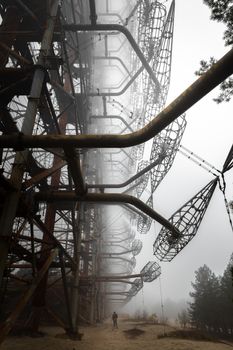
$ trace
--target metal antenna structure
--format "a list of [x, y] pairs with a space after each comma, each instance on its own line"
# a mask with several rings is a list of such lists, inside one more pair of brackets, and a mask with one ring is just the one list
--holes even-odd
[[[134, 0], [117, 2], [112, 0], [48, 0], [42, 1], [0, 0], [0, 167], [0, 296], [1, 300], [0, 321], [0, 344], [13, 328], [23, 324], [34, 335], [39, 335], [44, 319], [63, 328], [69, 337], [80, 339], [79, 322], [94, 324], [108, 316], [113, 310], [126, 304], [148, 282], [155, 280], [161, 273], [160, 266], [151, 260], [137, 273], [137, 257], [143, 250], [140, 235], [150, 231], [152, 219], [163, 226], [154, 246], [155, 255], [163, 260], [171, 260], [188, 242], [196, 232], [217, 182], [212, 182], [168, 220], [153, 208], [153, 193], [172, 165], [186, 126], [185, 112], [232, 73], [233, 50], [229, 52], [167, 107], [165, 105], [170, 81], [175, 4], [172, 0], [169, 8], [159, 1]], [[232, 151], [226, 161], [224, 172], [232, 166]]]

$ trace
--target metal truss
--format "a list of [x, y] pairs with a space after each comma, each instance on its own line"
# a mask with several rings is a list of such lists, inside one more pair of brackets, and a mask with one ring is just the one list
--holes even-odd
[[[139, 178], [138, 182], [137, 180], [136, 190], [137, 196], [139, 199], [146, 188], [147, 187], [150, 175], [149, 171], [148, 173], [147, 171], [142, 178]], [[142, 159], [142, 161], [138, 163], [137, 173], [138, 173], [148, 166], [150, 163], [147, 161], [143, 161]]]
[[[169, 260], [181, 249], [196, 232], [211, 196], [213, 183], [189, 202], [168, 221], [153, 209], [152, 193], [171, 166], [185, 128], [183, 113], [233, 72], [232, 64], [233, 50], [227, 54], [167, 107], [163, 110], [169, 86], [174, 14], [174, 1], [168, 13], [164, 5], [157, 1], [133, 1], [119, 2], [107, 0], [105, 11], [102, 2], [92, 0], [88, 2], [80, 0], [10, 1], [0, 0], [1, 17], [0, 36], [0, 162], [1, 166], [0, 183], [0, 273], [1, 321], [0, 342], [2, 342], [18, 318], [22, 324], [27, 324], [31, 332], [38, 335], [44, 314], [53, 322], [62, 326], [71, 338], [80, 339], [78, 326], [80, 319], [93, 324], [109, 315], [114, 306], [126, 304], [143, 286], [143, 281], [148, 282], [158, 277], [160, 270], [156, 263], [149, 262], [138, 274], [134, 272], [137, 257], [143, 246], [136, 233], [147, 233], [153, 218], [164, 226], [156, 250], [161, 258]], [[144, 154], [144, 143], [153, 138], [153, 143], [150, 161]], [[150, 178], [152, 189], [147, 203], [143, 202]], [[230, 154], [226, 169], [232, 165], [232, 158]], [[130, 290], [126, 288], [127, 283], [131, 285]]]
[[132, 286], [127, 293], [129, 298], [131, 298], [137, 294], [143, 287], [143, 279], [141, 278], [137, 278], [133, 281], [133, 285]]
[[154, 254], [159, 260], [164, 261], [170, 261], [191, 241], [196, 234], [205, 213], [208, 207], [211, 198], [215, 189], [217, 183], [217, 179], [213, 180], [203, 188], [193, 197], [171, 216], [170, 221], [172, 223], [179, 229], [180, 235], [173, 239], [166, 229], [162, 229], [159, 234], [155, 241], [154, 246]]
[[[153, 2], [151, 4], [144, 2], [141, 9], [140, 14], [141, 19], [140, 22], [138, 35], [140, 39], [142, 49], [150, 61], [158, 81], [158, 85], [157, 87], [152, 84], [149, 76], [143, 72], [141, 76], [139, 85], [133, 88], [141, 91], [141, 95], [135, 97], [134, 106], [134, 110], [137, 115], [140, 116], [137, 121], [137, 128], [149, 122], [154, 116], [158, 114], [165, 105], [170, 81], [171, 62], [174, 19], [174, 0], [166, 18], [166, 9], [164, 5]], [[139, 152], [139, 157], [142, 157], [144, 149], [144, 145], [141, 145]]]
[[[137, 225], [137, 229], [140, 234], [146, 234], [150, 229], [152, 222], [151, 218], [149, 216], [145, 217], [139, 216], [141, 217], [138, 217]], [[149, 207], [153, 207], [153, 199], [152, 194], [147, 201], [146, 203]]]
[[160, 276], [161, 272], [161, 268], [157, 262], [149, 261], [143, 268], [140, 273], [142, 274], [143, 283], [144, 282], [151, 282], [158, 278]]
[[[32, 303], [29, 326], [33, 332], [37, 332], [40, 321], [41, 311], [49, 313], [53, 320], [59, 321], [67, 330], [68, 334], [79, 337], [77, 326], [77, 306], [78, 300], [77, 285], [79, 281], [79, 263], [84, 257], [79, 255], [83, 225], [80, 220], [81, 211], [77, 212], [75, 203], [67, 209], [53, 204], [36, 206], [32, 203], [31, 194], [35, 189], [62, 188], [73, 188], [80, 193], [85, 190], [82, 181], [76, 181], [74, 177], [80, 175], [78, 163], [82, 156], [77, 152], [65, 149], [56, 151], [37, 149], [23, 151], [5, 150], [1, 153], [1, 162], [3, 167], [1, 189], [3, 195], [1, 205], [1, 223], [2, 227], [0, 247], [2, 252], [0, 273], [2, 282], [1, 297], [7, 298], [8, 285], [23, 293], [29, 293]], [[2, 56], [1, 93], [1, 103], [3, 116], [0, 132], [4, 135], [11, 133], [38, 134], [79, 134], [83, 128], [83, 122], [77, 113], [78, 103], [75, 97], [76, 92], [83, 93], [89, 83], [87, 75], [82, 80], [80, 68], [78, 73], [74, 66], [83, 66], [77, 53], [78, 41], [76, 35], [70, 35], [64, 40], [63, 31], [55, 39], [54, 32], [57, 21], [62, 22], [64, 17], [79, 21], [77, 14], [71, 12], [67, 1], [63, 3], [61, 18], [58, 12], [58, 0], [36, 5], [33, 0], [28, 6], [14, 2], [9, 6], [2, 2], [3, 9], [1, 13], [3, 24], [0, 31], [0, 41], [4, 48]], [[49, 303], [45, 307], [45, 296], [48, 285], [55, 275], [64, 296], [65, 314], [65, 321], [61, 321], [64, 316], [55, 312]], [[8, 308], [7, 313], [11, 312], [11, 326], [29, 300], [22, 297], [19, 301], [19, 307], [14, 310]], [[59, 248], [56, 256], [50, 254], [54, 247]], [[72, 283], [68, 292], [68, 278]], [[8, 31], [14, 30], [14, 34], [6, 35]], [[20, 280], [24, 288], [16, 284]], [[26, 287], [32, 283], [32, 287], [25, 291]], [[4, 263], [9, 267], [6, 274]], [[19, 276], [24, 269], [24, 278]], [[1, 342], [6, 334], [2, 332]], [[24, 195], [20, 198], [21, 188]], [[58, 287], [55, 283], [51, 290]], [[69, 307], [72, 301], [74, 308]], [[8, 332], [9, 328], [2, 326]], [[83, 105], [82, 112], [87, 106]], [[5, 187], [8, 183], [13, 185]], [[68, 297], [71, 291], [72, 297]], [[9, 236], [8, 240], [3, 238]], [[9, 323], [6, 319], [5, 324]]]
[[159, 154], [164, 155], [164, 157], [161, 162], [161, 163], [154, 167], [151, 171], [151, 188], [152, 194], [163, 179], [171, 167], [179, 147], [181, 140], [185, 130], [186, 124], [185, 116], [184, 115], [178, 118], [154, 138], [151, 151], [150, 159], [151, 163]]

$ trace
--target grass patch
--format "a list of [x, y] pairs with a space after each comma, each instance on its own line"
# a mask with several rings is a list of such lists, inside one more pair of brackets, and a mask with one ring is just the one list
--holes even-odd
[[210, 336], [210, 335], [200, 331], [194, 330], [174, 330], [174, 331], [163, 333], [165, 334], [160, 334], [156, 337], [158, 337], [158, 339], [170, 337], [173, 338], [186, 339], [190, 340], [203, 341], [210, 341], [215, 342], [217, 341], [216, 338]]

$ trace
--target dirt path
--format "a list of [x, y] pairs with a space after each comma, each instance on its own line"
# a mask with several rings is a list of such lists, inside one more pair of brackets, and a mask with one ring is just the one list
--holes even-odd
[[[5, 341], [1, 347], [1, 350], [46, 350], [50, 349], [59, 350], [157, 350], [227, 350], [231, 350], [230, 346], [223, 344], [211, 342], [185, 340], [168, 338], [158, 339], [157, 335], [163, 333], [164, 329], [162, 326], [156, 325], [142, 325], [135, 323], [123, 322], [119, 321], [119, 329], [113, 331], [110, 323], [106, 323], [95, 327], [80, 328], [80, 332], [84, 334], [82, 341], [73, 341], [69, 339], [65, 339], [57, 338], [56, 335], [61, 333], [61, 329], [53, 327], [44, 329], [47, 334], [45, 337], [41, 338], [19, 337], [10, 337]], [[144, 331], [138, 337], [132, 338], [128, 338], [123, 331], [135, 328]], [[168, 326], [165, 330], [167, 332], [171, 330]]]

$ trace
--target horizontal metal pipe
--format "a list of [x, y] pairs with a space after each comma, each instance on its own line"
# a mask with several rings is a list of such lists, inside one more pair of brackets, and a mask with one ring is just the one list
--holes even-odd
[[125, 27], [121, 25], [117, 24], [98, 24], [92, 25], [94, 24], [88, 25], [84, 24], [67, 24], [63, 26], [64, 30], [76, 32], [81, 31], [118, 31], [125, 35], [135, 52], [151, 78], [155, 84], [159, 93], [160, 88], [159, 83], [152, 69], [146, 59], [144, 55], [137, 44], [129, 30]]
[[[129, 279], [134, 278], [143, 277], [144, 275], [140, 273], [136, 274], [122, 275], [100, 275], [95, 278], [96, 281], [103, 280], [107, 281], [110, 280], [118, 280]], [[87, 279], [92, 280], [92, 277], [90, 276], [81, 276], [82, 281], [83, 280]]]
[[110, 301], [115, 303], [120, 302], [118, 303], [123, 303], [127, 300], [129, 300], [125, 298], [123, 299], [109, 298], [105, 300]]
[[233, 73], [233, 49], [232, 49], [224, 56], [205, 73], [199, 78], [161, 112], [149, 123], [143, 128], [130, 134], [118, 135], [105, 134], [99, 135], [53, 135], [39, 135], [35, 136], [18, 134], [0, 136], [0, 147], [12, 147], [18, 149], [28, 147], [35, 147], [50, 148], [68, 146], [83, 148], [115, 148], [130, 147], [147, 141], [155, 136], [177, 118], [229, 76]]
[[129, 249], [131, 250], [126, 250], [122, 252], [106, 253], [101, 253], [100, 256], [104, 258], [107, 257], [112, 258], [110, 257], [117, 256], [128, 254], [134, 251], [133, 249]]
[[35, 200], [45, 202], [53, 202], [60, 201], [58, 202], [72, 201], [76, 201], [92, 203], [105, 204], [119, 204], [123, 203], [130, 204], [136, 207], [168, 229], [170, 230], [175, 237], [179, 236], [179, 232], [177, 228], [176, 228], [167, 220], [147, 205], [143, 202], [137, 198], [129, 195], [116, 193], [89, 193], [83, 196], [78, 196], [75, 192], [61, 191], [46, 191], [42, 192], [36, 193], [34, 195]]
[[88, 93], [88, 96], [93, 96], [91, 97], [98, 96], [106, 97], [109, 96], [119, 96], [125, 93], [132, 84], [136, 79], [143, 71], [144, 70], [144, 66], [142, 65], [137, 71], [130, 79], [125, 85], [122, 89], [116, 92], [110, 91], [112, 92], [102, 92], [98, 91], [97, 93], [91, 92]]
[[125, 204], [122, 206], [132, 214], [135, 214], [142, 215], [142, 216], [144, 219], [145, 220], [147, 219], [146, 215], [145, 215], [139, 211], [134, 207], [128, 204]]
[[131, 76], [131, 72], [130, 72], [125, 64], [122, 59], [117, 56], [94, 56], [94, 60], [107, 60], [111, 61], [112, 60], [116, 60], [120, 62], [120, 63], [128, 74], [130, 76]]
[[[133, 130], [129, 124], [127, 123], [125, 119], [120, 116], [116, 115], [106, 115], [108, 116], [100, 115], [92, 115], [91, 117], [90, 115], [90, 120], [93, 119], [108, 119], [106, 120], [118, 119], [123, 122], [128, 129], [133, 132]], [[113, 126], [118, 126], [116, 125], [110, 125]]]
[[66, 162], [64, 160], [60, 160], [56, 165], [54, 165], [50, 168], [43, 170], [39, 173], [33, 176], [29, 179], [24, 182], [23, 183], [22, 185], [24, 189], [26, 189], [37, 184], [41, 181], [52, 175], [52, 174], [66, 165]]
[[104, 280], [98, 280], [98, 282], [102, 282], [107, 283], [105, 282], [113, 283], [117, 283], [119, 284], [124, 283], [134, 285], [134, 282], [131, 282], [127, 280], [116, 280], [112, 279], [114, 280], [106, 280], [108, 281]]
[[157, 165], [160, 164], [163, 159], [164, 159], [165, 155], [160, 155], [156, 160], [140, 171], [130, 178], [124, 182], [119, 184], [88, 184], [87, 187], [90, 188], [120, 188], [124, 187], [128, 185], [143, 175]]
[[118, 291], [120, 292], [103, 292], [104, 295], [126, 295], [129, 293], [127, 292], [122, 292]]

